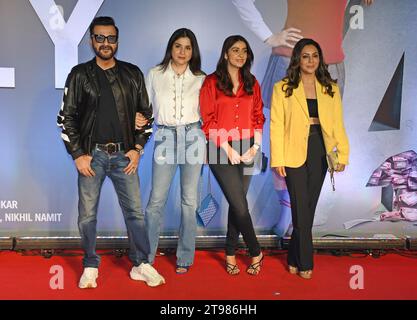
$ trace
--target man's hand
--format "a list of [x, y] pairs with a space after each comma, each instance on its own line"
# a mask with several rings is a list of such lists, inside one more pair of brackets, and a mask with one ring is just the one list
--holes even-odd
[[95, 176], [95, 172], [92, 170], [91, 165], [92, 157], [88, 155], [83, 155], [75, 159], [75, 163], [76, 167], [80, 174], [81, 174], [86, 177], [93, 177]]
[[274, 48], [277, 47], [283, 46], [285, 47], [294, 48], [295, 44], [296, 43], [304, 37], [301, 34], [301, 30], [294, 28], [287, 28], [289, 29], [282, 30], [280, 33], [274, 34], [268, 38], [265, 42], [270, 46]]
[[134, 150], [131, 150], [124, 155], [131, 160], [130, 161], [130, 162], [126, 168], [124, 169], [124, 173], [128, 175], [135, 174], [138, 167], [139, 163], [140, 156], [138, 152]]
[[364, 3], [369, 6], [373, 4], [374, 0], [363, 0]]
[[136, 129], [140, 129], [148, 123], [148, 120], [140, 113], [136, 113], [135, 124]]

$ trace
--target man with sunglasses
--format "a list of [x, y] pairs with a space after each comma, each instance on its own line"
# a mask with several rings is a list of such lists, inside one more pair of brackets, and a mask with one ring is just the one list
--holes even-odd
[[[113, 56], [117, 53], [119, 32], [112, 17], [96, 17], [90, 25], [91, 44], [96, 56], [92, 61], [75, 66], [67, 78], [62, 107], [58, 116], [58, 124], [62, 130], [61, 136], [68, 152], [72, 157], [78, 170], [79, 208], [78, 225], [85, 254], [83, 260], [84, 271], [79, 282], [79, 288], [96, 288], [100, 258], [96, 252], [96, 235], [97, 213], [100, 192], [104, 179], [108, 176], [114, 185], [123, 213], [130, 245], [129, 256], [134, 265], [130, 273], [131, 279], [144, 281], [152, 287], [165, 283], [165, 279], [147, 262], [150, 250], [140, 198], [139, 181], [137, 170], [144, 146], [152, 133], [152, 109], [149, 103], [142, 72], [137, 66], [117, 60]], [[138, 111], [144, 115], [149, 124], [139, 130], [135, 130], [135, 115]]]

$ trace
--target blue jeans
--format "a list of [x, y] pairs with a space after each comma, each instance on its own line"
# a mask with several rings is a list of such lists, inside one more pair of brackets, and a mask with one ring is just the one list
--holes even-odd
[[179, 231], [179, 237], [177, 249], [177, 265], [182, 266], [189, 266], [193, 264], [194, 259], [196, 230], [197, 226], [196, 219], [196, 212], [199, 202], [199, 182], [202, 166], [205, 156], [205, 137], [203, 132], [201, 131], [199, 123], [189, 125], [174, 127], [158, 126], [158, 130], [155, 134], [155, 146], [153, 160], [152, 189], [149, 201], [146, 210], [145, 218], [150, 244], [150, 251], [149, 260], [152, 264], [155, 258], [161, 229], [162, 219], [171, 183], [179, 166], [180, 172], [181, 196], [181, 219]]
[[83, 260], [83, 266], [97, 268], [100, 263], [100, 258], [96, 252], [96, 237], [97, 211], [100, 193], [104, 179], [108, 176], [114, 185], [123, 214], [129, 239], [130, 246], [129, 257], [135, 266], [139, 266], [142, 262], [146, 263], [149, 252], [149, 241], [147, 236], [144, 215], [142, 211], [141, 205], [139, 183], [139, 178], [137, 174], [127, 175], [123, 171], [130, 161], [123, 152], [118, 152], [111, 155], [99, 150], [94, 150], [92, 154], [93, 158], [91, 164], [91, 166], [95, 173], [95, 177], [86, 177], [80, 174], [78, 178], [79, 198], [79, 210], [78, 225], [81, 238], [81, 243], [85, 253]]

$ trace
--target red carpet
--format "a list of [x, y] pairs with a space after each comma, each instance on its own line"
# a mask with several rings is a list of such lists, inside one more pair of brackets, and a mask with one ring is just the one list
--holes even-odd
[[[261, 299], [266, 300], [311, 299], [417, 299], [417, 262], [415, 258], [405, 257], [395, 254], [388, 254], [377, 259], [370, 257], [338, 257], [327, 255], [316, 255], [313, 280], [304, 280], [297, 276], [291, 275], [285, 269], [285, 255], [267, 253], [261, 274], [256, 277], [248, 275], [244, 272], [235, 277], [230, 276], [223, 270], [223, 251], [197, 251], [195, 264], [187, 275], [177, 275], [174, 270], [175, 255], [157, 257], [155, 266], [166, 279], [168, 284], [155, 288], [147, 287], [144, 283], [131, 280], [128, 275], [131, 265], [127, 257], [102, 256], [97, 289], [83, 290], [78, 289], [77, 283], [82, 271], [80, 256], [69, 257], [57, 256], [48, 259], [38, 256], [23, 256], [14, 252], [2, 251], [0, 255], [0, 299], [82, 299], [158, 299], [231, 300]], [[52, 276], [49, 272], [52, 265], [61, 265], [64, 270], [64, 290], [50, 290], [49, 281]], [[349, 271], [352, 265], [361, 265], [364, 270], [364, 290], [351, 290], [349, 284], [352, 275]], [[248, 257], [239, 255], [238, 260], [241, 270], [244, 271], [249, 261]]]

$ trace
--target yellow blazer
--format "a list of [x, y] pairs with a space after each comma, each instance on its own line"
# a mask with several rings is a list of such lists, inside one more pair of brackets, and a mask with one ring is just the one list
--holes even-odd
[[[307, 151], [309, 132], [309, 113], [303, 85], [301, 80], [298, 88], [294, 89], [293, 93], [290, 97], [286, 98], [282, 87], [285, 81], [283, 80], [274, 85], [271, 103], [270, 139], [271, 159], [271, 167], [283, 166], [297, 168], [303, 165], [307, 158]], [[337, 150], [339, 162], [343, 164], [348, 164], [349, 150], [349, 144], [343, 121], [343, 113], [340, 92], [338, 86], [334, 83], [333, 88], [334, 94], [333, 98], [329, 95], [325, 93], [325, 88], [316, 80], [316, 93], [318, 101], [318, 107], [319, 115], [326, 151], [328, 153], [335, 149]]]

